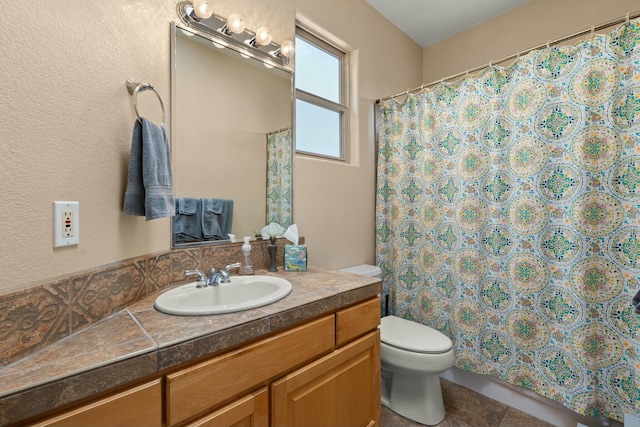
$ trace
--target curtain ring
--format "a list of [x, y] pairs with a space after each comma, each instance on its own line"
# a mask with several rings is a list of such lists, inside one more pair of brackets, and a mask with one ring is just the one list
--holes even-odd
[[546, 44], [546, 48], [549, 49], [550, 49], [550, 40], [548, 40]]
[[520, 59], [520, 53], [521, 55], [520, 51], [517, 51], [516, 57], [516, 61]]
[[590, 38], [593, 38], [594, 37], [595, 29], [594, 25], [592, 25], [591, 28], [590, 34]]
[[440, 82], [441, 85], [444, 84], [444, 78], [441, 77]]
[[466, 68], [465, 77], [466, 78], [468, 78], [469, 74], [469, 70], [467, 69]]
[[626, 16], [625, 21], [625, 25], [629, 25], [630, 23], [630, 13], [627, 13]]

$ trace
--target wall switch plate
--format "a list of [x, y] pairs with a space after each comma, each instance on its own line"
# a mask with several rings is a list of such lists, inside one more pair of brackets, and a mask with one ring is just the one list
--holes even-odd
[[77, 245], [79, 242], [79, 202], [54, 201], [53, 204], [53, 229], [54, 239], [53, 246], [54, 248], [66, 246]]

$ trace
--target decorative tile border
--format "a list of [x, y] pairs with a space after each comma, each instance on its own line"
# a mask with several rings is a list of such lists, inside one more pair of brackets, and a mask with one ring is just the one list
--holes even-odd
[[92, 324], [110, 314], [124, 308], [128, 305], [146, 296], [146, 278], [147, 274], [146, 267], [146, 261], [136, 260], [132, 262], [125, 262], [100, 271], [92, 272], [83, 276], [76, 277], [71, 281], [72, 297], [70, 305], [71, 313], [71, 326], [73, 332]]
[[[242, 254], [241, 250], [242, 242], [231, 243], [175, 250], [133, 258], [30, 288], [10, 294], [0, 296], [0, 341], [4, 343], [0, 350], [0, 368], [50, 344], [82, 329], [146, 297], [173, 285], [186, 283], [192, 280], [184, 275], [186, 269], [200, 269], [207, 272], [213, 267], [219, 268], [241, 260]], [[252, 260], [254, 268], [269, 268], [269, 256], [266, 248], [269, 241], [252, 241]], [[282, 270], [285, 239], [278, 239], [278, 267]]]
[[3, 344], [0, 348], [0, 355], [1, 365], [28, 355], [35, 349], [43, 347], [65, 337], [71, 333], [69, 305], [69, 294], [71, 285], [69, 280], [63, 280], [0, 297], [0, 340]]

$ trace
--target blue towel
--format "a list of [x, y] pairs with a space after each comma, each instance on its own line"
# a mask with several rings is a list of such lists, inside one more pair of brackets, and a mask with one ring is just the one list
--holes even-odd
[[201, 199], [189, 198], [179, 198], [175, 200], [176, 209], [175, 216], [173, 220], [173, 230], [176, 242], [179, 243], [198, 241], [202, 240], [201, 215], [202, 208], [201, 205]]
[[164, 128], [155, 124], [146, 118], [142, 117], [135, 122], [132, 138], [131, 153], [128, 175], [128, 180], [124, 202], [124, 213], [131, 215], [146, 216], [147, 220], [170, 216], [174, 216], [175, 210], [173, 194], [171, 165], [169, 145]]
[[229, 239], [228, 235], [232, 228], [233, 206], [233, 200], [208, 198], [202, 199], [202, 233], [205, 240], [220, 240]]

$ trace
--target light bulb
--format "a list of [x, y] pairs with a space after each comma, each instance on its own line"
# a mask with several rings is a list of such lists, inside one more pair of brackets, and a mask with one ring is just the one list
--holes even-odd
[[284, 40], [280, 47], [280, 54], [285, 57], [290, 58], [294, 56], [295, 50], [295, 46], [293, 42], [289, 40]]
[[243, 32], [245, 28], [245, 24], [242, 17], [236, 13], [232, 13], [227, 20], [227, 28], [229, 32], [234, 34], [238, 34]]
[[193, 0], [193, 6], [196, 16], [202, 19], [207, 19], [211, 17], [213, 13], [213, 6], [211, 0]]
[[257, 29], [255, 36], [255, 40], [258, 45], [263, 46], [267, 45], [272, 42], [272, 38], [271, 31], [266, 27], [261, 27]]

